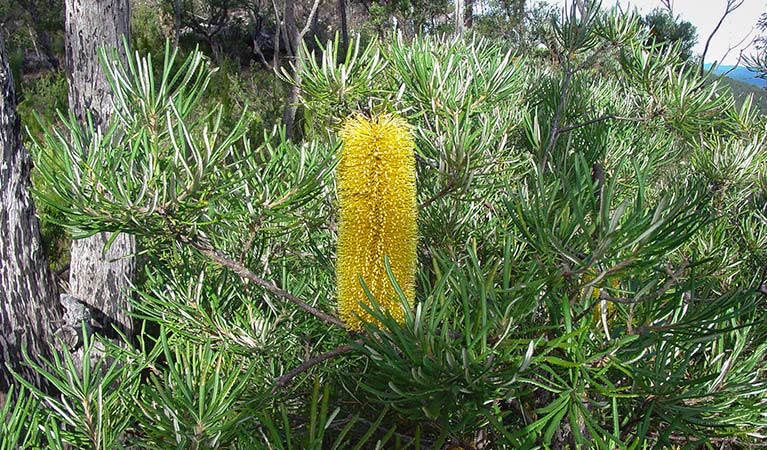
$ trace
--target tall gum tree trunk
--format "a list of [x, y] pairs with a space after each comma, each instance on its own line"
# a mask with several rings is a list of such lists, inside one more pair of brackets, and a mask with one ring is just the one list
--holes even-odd
[[300, 91], [298, 85], [300, 85], [300, 71], [301, 57], [300, 53], [301, 39], [296, 22], [294, 0], [286, 0], [284, 12], [284, 35], [288, 56], [292, 59], [295, 66], [293, 70], [293, 80], [294, 84], [289, 87], [289, 91], [285, 103], [285, 108], [283, 114], [283, 121], [286, 131], [286, 138], [293, 139], [294, 135], [295, 121], [298, 105]]
[[[124, 58], [123, 36], [129, 36], [129, 24], [130, 12], [128, 0], [65, 0], [66, 63], [69, 86], [69, 105], [79, 119], [84, 121], [89, 111], [96, 126], [107, 127], [113, 108], [113, 98], [99, 60], [98, 52], [101, 47], [116, 48]], [[91, 308], [93, 317], [109, 332], [113, 324], [130, 336], [134, 333], [128, 312], [130, 305], [129, 282], [133, 280], [135, 273], [135, 254], [136, 246], [134, 237], [122, 234], [116, 237], [110, 247], [104, 250], [111, 234], [101, 233], [88, 238], [77, 240], [72, 243], [69, 287], [70, 293], [86, 302]]]
[[0, 392], [6, 392], [13, 379], [6, 369], [7, 365], [31, 382], [41, 387], [41, 379], [37, 373], [22, 365], [22, 347], [25, 347], [31, 358], [49, 357], [54, 330], [61, 322], [61, 311], [57, 300], [55, 283], [42, 247], [39, 224], [29, 190], [32, 162], [29, 154], [22, 145], [20, 135], [20, 122], [15, 110], [15, 97], [13, 89], [13, 81], [4, 50], [2, 36], [0, 36], [0, 151], [2, 155], [0, 166]]
[[474, 5], [474, 0], [465, 0], [464, 24], [465, 28], [469, 29], [473, 27]]
[[455, 0], [455, 35], [459, 36], [463, 33], [464, 29], [465, 9], [465, 0]]
[[340, 21], [342, 40], [342, 48], [340, 54], [345, 54], [347, 50], [349, 43], [348, 25], [347, 10], [346, 0], [340, 0], [338, 5], [340, 16]]

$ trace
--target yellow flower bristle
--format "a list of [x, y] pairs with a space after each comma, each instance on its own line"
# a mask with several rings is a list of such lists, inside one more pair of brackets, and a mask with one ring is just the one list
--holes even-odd
[[343, 144], [337, 174], [340, 214], [337, 260], [338, 305], [340, 316], [349, 330], [361, 330], [365, 322], [373, 322], [372, 317], [359, 304], [370, 304], [359, 281], [360, 276], [380, 306], [401, 323], [405, 314], [385, 270], [384, 258], [388, 257], [393, 274], [409, 301], [413, 301], [415, 285], [417, 230], [416, 177], [415, 170], [414, 143], [406, 122], [402, 119], [387, 114], [372, 117], [354, 116], [347, 120], [340, 133]]

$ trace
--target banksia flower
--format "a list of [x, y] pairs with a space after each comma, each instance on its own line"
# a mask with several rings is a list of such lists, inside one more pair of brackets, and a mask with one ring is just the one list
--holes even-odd
[[337, 271], [339, 314], [349, 330], [361, 330], [365, 322], [375, 321], [358, 303], [370, 304], [359, 282], [360, 276], [381, 308], [401, 323], [405, 314], [385, 270], [384, 258], [388, 257], [393, 275], [409, 300], [414, 298], [417, 230], [416, 217], [417, 213], [414, 144], [405, 120], [387, 115], [379, 115], [370, 119], [358, 115], [347, 120], [340, 133], [343, 143], [337, 174], [340, 219], [338, 236]]
[[[595, 286], [592, 289], [592, 301], [597, 302], [594, 306], [593, 313], [594, 321], [599, 322], [602, 316], [602, 309], [605, 305], [607, 308], [606, 312], [608, 318], [612, 318], [615, 312], [615, 306], [610, 302], [600, 299], [602, 288]], [[593, 272], [587, 272], [582, 277], [583, 282], [587, 283], [594, 279], [594, 275]], [[619, 283], [617, 279], [611, 279], [610, 285], [615, 289], [619, 288]]]

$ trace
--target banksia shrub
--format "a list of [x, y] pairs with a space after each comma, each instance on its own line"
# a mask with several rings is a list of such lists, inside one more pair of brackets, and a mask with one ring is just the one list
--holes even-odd
[[384, 258], [388, 256], [393, 275], [408, 299], [412, 301], [414, 293], [417, 232], [416, 215], [417, 211], [414, 148], [414, 144], [405, 120], [388, 115], [381, 115], [371, 118], [356, 115], [348, 120], [340, 132], [343, 143], [340, 162], [337, 171], [340, 218], [338, 241], [337, 277], [339, 313], [349, 330], [360, 330], [365, 322], [374, 321], [361, 304], [369, 302], [360, 282], [360, 277], [382, 309], [388, 311], [397, 321], [402, 321], [404, 314], [399, 300], [386, 273]]

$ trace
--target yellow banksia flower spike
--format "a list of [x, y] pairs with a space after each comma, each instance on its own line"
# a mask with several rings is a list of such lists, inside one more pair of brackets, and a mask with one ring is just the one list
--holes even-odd
[[416, 260], [417, 230], [416, 178], [413, 140], [407, 124], [403, 119], [388, 115], [380, 115], [369, 118], [359, 115], [348, 118], [340, 133], [342, 141], [341, 156], [337, 171], [337, 183], [340, 211], [337, 259], [338, 313], [349, 330], [361, 330], [365, 322], [374, 322], [373, 318], [360, 306], [360, 302], [370, 304], [359, 282], [360, 276], [381, 308], [401, 323], [404, 318], [404, 311], [387, 275], [383, 258], [388, 257], [393, 274], [409, 301], [414, 299]]
[[[611, 319], [615, 312], [615, 307], [612, 303], [600, 298], [602, 288], [595, 285], [592, 289], [592, 301], [597, 302], [594, 306], [593, 311], [593, 317], [596, 322], [600, 322], [602, 319], [603, 308], [606, 308], [606, 316]], [[583, 275], [582, 279], [586, 284], [595, 278], [593, 272], [588, 272]], [[619, 288], [619, 283], [617, 279], [612, 279], [610, 285], [615, 289]]]

